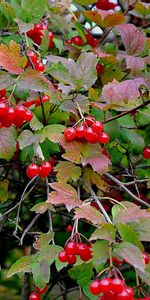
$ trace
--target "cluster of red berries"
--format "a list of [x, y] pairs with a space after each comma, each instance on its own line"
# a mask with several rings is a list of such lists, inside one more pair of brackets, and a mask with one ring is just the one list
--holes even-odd
[[[41, 45], [44, 32], [44, 30], [47, 30], [48, 31], [48, 27], [46, 24], [42, 23], [40, 24], [34, 24], [34, 28], [32, 29], [27, 32], [27, 36], [31, 38], [37, 45]], [[53, 42], [54, 36], [54, 35], [51, 31], [49, 32], [48, 33], [49, 39], [49, 49], [53, 47], [54, 45], [54, 40]]]
[[88, 116], [85, 118], [85, 122], [81, 123], [83, 124], [75, 128], [73, 127], [69, 127], [65, 129], [64, 134], [65, 138], [69, 141], [71, 141], [75, 139], [76, 138], [82, 139], [84, 138], [90, 143], [95, 144], [99, 142], [103, 144], [108, 143], [110, 138], [109, 134], [103, 131], [104, 127], [102, 122], [100, 121], [96, 121], [94, 117], [90, 116]]
[[85, 44], [80, 36], [76, 36], [67, 41], [67, 44], [72, 44], [70, 45], [74, 44], [80, 47], [84, 45], [89, 45], [93, 48], [96, 48], [97, 47], [99, 43], [97, 39], [92, 36], [88, 30], [86, 30], [85, 36], [87, 41]]
[[150, 159], [150, 147], [147, 147], [143, 149], [143, 157], [146, 159]]
[[84, 243], [77, 243], [73, 241], [69, 241], [71, 242], [68, 242], [64, 249], [58, 254], [58, 258], [60, 262], [64, 263], [66, 262], [71, 265], [76, 263], [77, 259], [76, 256], [79, 255], [82, 261], [86, 262], [90, 260], [92, 257], [92, 252], [91, 245], [88, 245]]
[[22, 126], [24, 122], [30, 122], [33, 116], [32, 112], [24, 107], [25, 106], [19, 105], [14, 108], [13, 107], [9, 107], [6, 103], [2, 102], [1, 104], [0, 102], [0, 128], [5, 127], [9, 128], [10, 126], [15, 125], [16, 127], [20, 127]]
[[97, 299], [100, 300], [109, 300], [107, 299], [116, 300], [132, 300], [134, 297], [134, 293], [132, 288], [125, 285], [124, 281], [122, 279], [116, 278], [105, 278], [101, 280], [94, 280], [90, 285], [90, 292], [94, 295], [98, 295], [103, 292], [103, 296], [101, 296]]
[[[33, 105], [35, 105], [35, 107], [40, 106], [41, 103], [39, 98], [37, 99], [25, 102], [22, 104], [26, 107], [29, 107]], [[42, 99], [42, 103], [49, 102], [50, 98], [48, 95], [43, 95], [41, 99]]]
[[44, 72], [45, 68], [45, 67], [42, 61], [39, 60], [35, 52], [33, 51], [29, 51], [28, 49], [27, 54], [27, 55], [30, 61], [28, 61], [25, 68], [30, 67], [28, 66], [32, 66], [31, 63], [33, 64], [35, 70], [39, 71], [40, 72]]
[[48, 289], [48, 288], [47, 284], [43, 289], [41, 289], [38, 287], [36, 287], [36, 292], [32, 292], [29, 297], [29, 300], [41, 300], [41, 295], [46, 293]]
[[96, 6], [96, 8], [104, 10], [108, 10], [113, 9], [118, 5], [114, 3], [113, 3], [108, 0], [97, 0], [99, 1], [95, 4]]
[[0, 92], [0, 102], [4, 102], [8, 100], [6, 93], [6, 89], [1, 89]]
[[26, 175], [30, 178], [35, 178], [33, 177], [38, 176], [42, 178], [45, 178], [52, 172], [53, 168], [53, 164], [50, 162], [46, 161], [42, 163], [41, 166], [40, 166], [35, 163], [30, 164], [26, 170]]

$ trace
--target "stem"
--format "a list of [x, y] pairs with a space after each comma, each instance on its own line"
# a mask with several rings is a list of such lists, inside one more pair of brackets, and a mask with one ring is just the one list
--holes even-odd
[[23, 245], [23, 241], [25, 236], [32, 227], [39, 217], [40, 215], [41, 214], [37, 214], [29, 224], [24, 231], [20, 239], [20, 245]]
[[112, 247], [110, 242], [109, 249], [109, 254], [110, 264], [110, 268], [113, 268], [113, 264], [112, 253]]
[[141, 204], [149, 208], [150, 208], [150, 204], [147, 203], [138, 197], [133, 194], [122, 182], [112, 175], [108, 173], [105, 173], [105, 175], [113, 181], [123, 190], [128, 194], [135, 200]]
[[107, 123], [120, 118], [138, 109], [143, 108], [149, 104], [150, 104], [150, 98], [149, 100], [143, 103], [132, 109], [125, 112], [120, 113], [120, 114], [106, 120], [104, 123]]

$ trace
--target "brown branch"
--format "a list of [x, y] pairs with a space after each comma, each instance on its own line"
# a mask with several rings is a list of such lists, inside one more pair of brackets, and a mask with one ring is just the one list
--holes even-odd
[[35, 216], [26, 228], [23, 233], [20, 239], [20, 245], [23, 245], [23, 241], [25, 236], [35, 223], [40, 216], [40, 214], [36, 214]]
[[108, 173], [105, 173], [106, 176], [114, 182], [125, 192], [135, 200], [141, 204], [149, 208], [150, 208], [150, 204], [147, 203], [132, 193], [122, 182], [112, 175]]
[[149, 104], [150, 104], [150, 98], [149, 100], [139, 105], [132, 109], [125, 112], [120, 113], [120, 114], [110, 118], [105, 121], [104, 123], [107, 123], [122, 117], [135, 111], [136, 110], [141, 109], [139, 108], [143, 108]]

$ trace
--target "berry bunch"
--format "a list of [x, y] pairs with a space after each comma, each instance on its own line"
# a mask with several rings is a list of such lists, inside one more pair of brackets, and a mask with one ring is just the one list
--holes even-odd
[[146, 147], [148, 148], [144, 148], [143, 153], [143, 157], [146, 159], [150, 159], [150, 147]]
[[39, 71], [40, 72], [44, 72], [45, 68], [45, 67], [42, 61], [39, 60], [35, 52], [33, 51], [29, 51], [28, 49], [27, 54], [27, 55], [30, 61], [28, 61], [25, 67], [26, 68], [33, 65], [35, 70]]
[[[44, 32], [44, 30], [48, 30], [48, 29], [47, 25], [42, 23], [43, 24], [34, 24], [34, 28], [32, 29], [27, 32], [27, 36], [31, 38], [37, 45], [41, 45]], [[52, 32], [50, 32], [52, 31], [48, 32], [49, 40], [49, 49], [53, 47], [54, 45], [54, 41], [53, 43], [54, 36]]]
[[5, 103], [0, 103], [0, 125], [2, 129], [2, 127], [6, 127], [8, 128], [13, 125], [17, 126], [15, 127], [20, 127], [22, 126], [24, 122], [30, 122], [33, 116], [32, 112], [24, 107], [25, 106], [19, 105], [14, 108], [10, 107]]
[[118, 278], [112, 278], [114, 279], [109, 278], [105, 278], [101, 280], [94, 280], [90, 285], [90, 292], [94, 295], [98, 295], [103, 292], [103, 296], [99, 297], [98, 300], [106, 300], [110, 299], [117, 300], [132, 300], [134, 297], [134, 293], [131, 287], [126, 286], [123, 280]]
[[99, 142], [103, 144], [109, 142], [110, 136], [109, 138], [109, 134], [103, 131], [104, 127], [102, 122], [100, 121], [96, 121], [94, 117], [90, 116], [88, 116], [85, 118], [85, 122], [84, 122], [79, 126], [75, 128], [73, 127], [69, 127], [65, 129], [64, 134], [65, 138], [69, 141], [71, 141], [75, 139], [76, 138], [81, 139], [85, 138], [89, 143], [94, 144], [98, 143]]
[[53, 168], [53, 166], [50, 162], [46, 161], [42, 163], [41, 166], [38, 165], [34, 163], [30, 164], [26, 170], [26, 174], [29, 178], [33, 178], [38, 175], [39, 177], [44, 178], [48, 176], [51, 172]]
[[[85, 36], [87, 41], [86, 44], [86, 45], [90, 45], [92, 48], [96, 48], [97, 47], [99, 43], [97, 39], [92, 36], [88, 30], [86, 30]], [[85, 45], [85, 44], [80, 36], [76, 36], [74, 37], [69, 40], [67, 40], [67, 44], [71, 44], [70, 45], [74, 44], [80, 47], [84, 45]]]
[[102, 64], [98, 63], [96, 66], [97, 76], [100, 77], [104, 70], [104, 66]]
[[58, 254], [58, 258], [60, 262], [64, 263], [67, 262], [69, 264], [75, 264], [77, 260], [76, 256], [79, 255], [82, 261], [86, 262], [92, 258], [92, 252], [91, 245], [88, 245], [84, 243], [77, 243], [73, 241], [69, 241], [71, 242], [68, 242], [63, 251], [62, 251]]
[[[40, 102], [41, 103], [39, 98], [37, 99], [25, 102], [22, 104], [26, 107], [29, 107], [33, 105], [35, 105], [35, 107], [40, 106]], [[42, 101], [43, 103], [48, 102], [49, 102], [50, 98], [48, 95], [43, 95], [42, 97]]]
[[46, 293], [48, 289], [48, 286], [47, 285], [42, 289], [38, 287], [36, 287], [37, 292], [36, 290], [36, 292], [32, 292], [29, 297], [29, 300], [41, 300], [41, 295]]
[[113, 9], [118, 5], [114, 3], [113, 3], [108, 0], [98, 0], [98, 2], [96, 4], [96, 8], [104, 10], [108, 10]]
[[7, 99], [6, 93], [6, 89], [1, 89], [0, 92], [0, 102], [4, 102], [7, 101], [8, 97]]

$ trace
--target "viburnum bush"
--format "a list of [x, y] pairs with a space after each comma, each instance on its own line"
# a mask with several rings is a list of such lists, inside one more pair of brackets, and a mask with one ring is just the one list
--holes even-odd
[[150, 134], [150, 79], [149, 75], [150, 63], [150, 30], [149, 26], [150, 6], [149, 1], [123, 0], [116, 1], [106, 0], [63, 0], [59, 1], [41, 0], [11, 0], [0, 2], [0, 160], [0, 242], [1, 254], [0, 299], [23, 300], [65, 299], [117, 300], [150, 299]]

